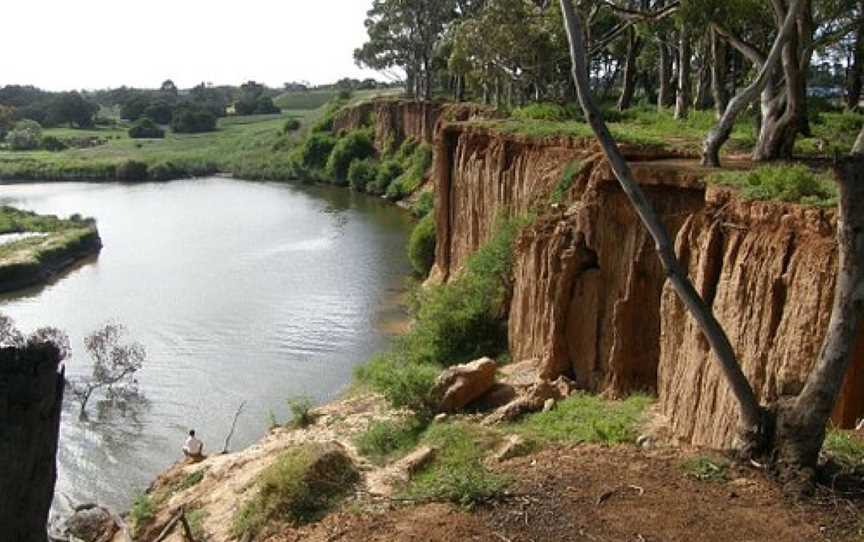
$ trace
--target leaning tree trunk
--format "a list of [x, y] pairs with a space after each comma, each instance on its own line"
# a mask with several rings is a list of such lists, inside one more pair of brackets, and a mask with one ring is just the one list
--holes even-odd
[[0, 539], [18, 542], [47, 542], [47, 524], [57, 476], [56, 459], [65, 376], [59, 371], [60, 355], [56, 347], [50, 344], [36, 344], [21, 348], [0, 348]]
[[794, 400], [778, 405], [775, 442], [778, 466], [793, 471], [815, 467], [825, 438], [826, 425], [834, 408], [851, 361], [854, 345], [864, 322], [864, 159], [858, 155], [840, 162], [835, 168], [839, 194], [838, 241], [839, 261], [834, 303], [827, 333], [818, 362], [809, 377], [802, 392]]
[[740, 366], [727, 336], [709, 307], [701, 297], [687, 276], [676, 256], [669, 234], [631, 173], [629, 166], [620, 151], [591, 95], [587, 66], [581, 17], [575, 11], [570, 0], [560, 0], [570, 47], [570, 54], [573, 66], [572, 73], [584, 114], [602, 147], [616, 177], [640, 219], [656, 243], [656, 250], [670, 283], [701, 329], [712, 349], [729, 386], [739, 405], [741, 426], [741, 436], [748, 448], [761, 446], [763, 420], [764, 416], [753, 391]]
[[702, 163], [707, 166], [720, 167], [719, 151], [729, 138], [738, 115], [748, 107], [766, 87], [779, 61], [784, 47], [795, 28], [797, 16], [804, 7], [805, 0], [794, 0], [788, 10], [786, 17], [767, 57], [754, 81], [733, 98], [729, 103], [721, 119], [709, 132], [703, 144]]
[[712, 95], [718, 121], [722, 116], [728, 104], [729, 98], [726, 83], [726, 78], [728, 69], [726, 44], [722, 42], [715, 29], [712, 28], [710, 33], [711, 47], [711, 79]]
[[689, 27], [685, 22], [682, 26], [680, 34], [680, 41], [678, 67], [678, 81], [676, 102], [676, 106], [674, 116], [677, 119], [683, 119], [687, 117], [689, 113], [689, 109], [692, 85], [691, 78], [692, 67], [691, 40]]
[[617, 105], [618, 111], [625, 111], [631, 107], [633, 98], [635, 93], [637, 78], [637, 63], [641, 42], [634, 28], [631, 27], [628, 33], [628, 47], [626, 57], [623, 79], [622, 91]]

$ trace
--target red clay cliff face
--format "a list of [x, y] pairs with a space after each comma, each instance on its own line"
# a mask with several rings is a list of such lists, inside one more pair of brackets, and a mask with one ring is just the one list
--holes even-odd
[[[590, 141], [565, 138], [533, 139], [466, 125], [448, 125], [438, 135], [435, 161], [437, 246], [434, 280], [448, 280], [490, 236], [498, 218], [532, 212], [540, 216], [519, 238], [515, 255], [515, 272], [508, 324], [510, 349], [514, 360], [534, 359], [544, 377], [569, 376], [583, 388], [616, 397], [637, 391], [656, 392], [677, 436], [689, 442], [723, 448], [732, 446], [737, 416], [724, 382], [712, 363], [704, 340], [670, 289], [648, 237], [606, 164]], [[724, 191], [703, 187], [704, 172], [685, 160], [649, 160], [649, 154], [629, 151], [633, 171], [676, 241], [678, 253], [726, 329], [760, 398], [766, 403], [799, 391], [818, 357], [831, 309], [836, 265], [835, 223], [832, 212], [772, 202], [741, 202]], [[847, 427], [864, 413], [864, 333], [834, 421]], [[582, 167], [561, 205], [552, 205], [549, 198], [567, 165], [577, 159]]]
[[[725, 191], [711, 190], [704, 210], [690, 217], [676, 240], [680, 258], [728, 334], [746, 374], [759, 399], [767, 405], [782, 396], [798, 394], [819, 355], [832, 308], [837, 260], [835, 237], [836, 225], [833, 212], [773, 202], [741, 202]], [[661, 355], [658, 380], [661, 405], [678, 436], [691, 443], [715, 447], [732, 446], [738, 418], [734, 399], [721, 377], [707, 345], [674, 293], [667, 285], [662, 298]], [[863, 413], [861, 388], [864, 357], [860, 347], [835, 414], [835, 422], [849, 427]]]

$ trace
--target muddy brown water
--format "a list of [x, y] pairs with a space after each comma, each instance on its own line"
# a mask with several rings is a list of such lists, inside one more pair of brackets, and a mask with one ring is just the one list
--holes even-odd
[[104, 246], [102, 253], [41, 287], [0, 297], [0, 311], [10, 315], [24, 331], [48, 325], [68, 331], [74, 351], [66, 372], [72, 378], [89, 373], [91, 365], [83, 348], [83, 336], [109, 320], [120, 321], [147, 350], [147, 361], [138, 378], [145, 400], [107, 408], [98, 402], [89, 406], [89, 421], [81, 421], [68, 396], [62, 424], [55, 512], [65, 512], [71, 504], [95, 501], [123, 511], [160, 471], [178, 459], [185, 432], [195, 427], [209, 452], [220, 451], [239, 403], [247, 401], [230, 446], [235, 450], [251, 444], [265, 434], [272, 416], [283, 423], [289, 416], [287, 399], [306, 395], [319, 403], [334, 398], [350, 383], [353, 368], [383, 348], [405, 314], [397, 302], [410, 268], [404, 251], [411, 224], [406, 212], [386, 203], [341, 189], [208, 178], [159, 184], [28, 183], [0, 186], [0, 203], [43, 213], [97, 217]]

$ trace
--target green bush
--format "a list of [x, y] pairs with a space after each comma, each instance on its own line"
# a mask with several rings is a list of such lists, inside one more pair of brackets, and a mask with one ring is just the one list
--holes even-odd
[[185, 105], [175, 109], [171, 122], [171, 127], [174, 132], [179, 133], [202, 133], [216, 130], [217, 118], [209, 111], [203, 108], [192, 105]]
[[291, 119], [286, 120], [282, 128], [282, 133], [285, 134], [298, 131], [301, 127], [301, 123], [299, 119], [293, 118], [289, 118]]
[[419, 144], [417, 140], [411, 137], [404, 139], [393, 157], [398, 163], [404, 166], [411, 158]]
[[423, 218], [431, 214], [434, 209], [435, 196], [433, 191], [424, 191], [419, 197], [411, 209], [412, 214], [417, 218]]
[[774, 200], [820, 206], [835, 206], [837, 197], [836, 186], [829, 174], [815, 172], [806, 166], [797, 164], [793, 165], [768, 165], [745, 171], [725, 172], [712, 176], [709, 181], [738, 188], [745, 199]]
[[581, 117], [573, 108], [551, 103], [535, 103], [514, 109], [511, 114], [512, 117], [522, 120], [538, 120], [560, 122], [577, 119]]
[[142, 117], [133, 123], [128, 132], [129, 137], [135, 139], [157, 139], [164, 138], [165, 134], [164, 130], [148, 117]]
[[328, 159], [336, 144], [336, 140], [332, 135], [321, 133], [313, 133], [310, 137], [306, 139], [300, 149], [300, 156], [301, 164], [306, 168], [313, 170], [321, 170], [326, 166]]
[[356, 160], [352, 161], [348, 171], [347, 179], [351, 187], [360, 192], [364, 192], [367, 186], [375, 180], [377, 173], [377, 169], [375, 163], [371, 160], [368, 159], [364, 160]]
[[48, 151], [53, 152], [57, 152], [62, 151], [67, 149], [68, 147], [63, 141], [56, 137], [52, 136], [46, 136], [42, 138], [42, 148]]
[[6, 140], [12, 150], [21, 151], [38, 149], [42, 143], [42, 128], [40, 124], [34, 121], [25, 119], [17, 122], [15, 126], [6, 136]]
[[431, 145], [425, 144], [421, 144], [416, 146], [408, 159], [403, 164], [405, 171], [397, 182], [391, 183], [387, 192], [388, 198], [393, 199], [400, 199], [405, 196], [412, 193], [419, 187], [423, 180], [427, 171], [432, 164], [433, 152]]
[[509, 481], [506, 477], [493, 473], [485, 466], [483, 461], [485, 454], [492, 443], [490, 439], [475, 427], [462, 424], [436, 424], [431, 426], [422, 441], [438, 450], [431, 464], [419, 473], [412, 482], [407, 492], [409, 497], [416, 500], [447, 501], [464, 506], [469, 507], [487, 502], [495, 498], [503, 492]]
[[312, 411], [314, 407], [314, 403], [312, 399], [308, 397], [301, 397], [287, 401], [292, 415], [291, 422], [291, 426], [295, 428], [306, 428], [315, 422], [315, 416]]
[[322, 460], [325, 449], [321, 444], [309, 444], [288, 449], [270, 466], [263, 471], [256, 482], [257, 490], [254, 496], [242, 506], [234, 516], [231, 530], [233, 537], [254, 539], [270, 522], [284, 522], [296, 525], [301, 525], [320, 518], [326, 511], [349, 492], [359, 477], [351, 462], [342, 456]]
[[374, 421], [367, 430], [360, 434], [355, 440], [358, 451], [365, 456], [380, 464], [387, 462], [394, 456], [404, 453], [415, 447], [422, 433], [426, 427], [426, 421], [412, 415], [411, 417], [384, 421]]
[[373, 157], [375, 153], [372, 130], [356, 130], [340, 138], [333, 149], [327, 162], [326, 173], [335, 184], [343, 185], [347, 183], [348, 170], [352, 162], [356, 160], [362, 160]]
[[143, 494], [136, 498], [130, 511], [129, 515], [130, 525], [133, 535], [137, 534], [143, 527], [155, 517], [155, 507], [150, 496]]
[[409, 362], [396, 353], [390, 352], [377, 355], [369, 362], [355, 369], [355, 375], [358, 381], [381, 393], [394, 408], [407, 408], [424, 417], [430, 415], [432, 406], [430, 393], [441, 370], [440, 366], [433, 364], [415, 363]]
[[417, 223], [412, 232], [409, 240], [408, 251], [409, 259], [416, 273], [420, 276], [424, 277], [428, 275], [435, 261], [436, 239], [436, 225], [433, 217], [428, 215]]
[[550, 202], [558, 204], [563, 203], [565, 197], [575, 181], [577, 175], [581, 169], [581, 163], [578, 161], [571, 161], [565, 168], [550, 197]]
[[382, 195], [386, 193], [389, 187], [404, 171], [399, 162], [395, 160], [388, 160], [380, 163], [375, 180], [367, 188], [367, 192], [373, 194]]
[[680, 466], [686, 475], [701, 481], [718, 482], [727, 481], [730, 462], [724, 459], [717, 459], [705, 456], [697, 456], [686, 459]]
[[117, 165], [115, 172], [115, 178], [119, 181], [144, 181], [148, 179], [148, 167], [146, 163], [134, 160], [127, 160]]
[[858, 436], [850, 432], [831, 429], [826, 434], [824, 446], [824, 451], [836, 461], [841, 464], [851, 467], [856, 467], [864, 465], [864, 440]]

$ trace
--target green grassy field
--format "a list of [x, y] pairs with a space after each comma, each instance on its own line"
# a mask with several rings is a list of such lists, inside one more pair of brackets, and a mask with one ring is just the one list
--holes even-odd
[[141, 162], [147, 165], [154, 179], [161, 180], [192, 175], [200, 175], [223, 171], [232, 172], [239, 166], [278, 160], [290, 145], [301, 137], [304, 130], [287, 134], [282, 134], [282, 127], [289, 118], [299, 118], [303, 127], [311, 124], [321, 112], [311, 110], [307, 111], [286, 111], [279, 115], [263, 115], [220, 119], [217, 131], [203, 134], [182, 134], [168, 133], [164, 139], [129, 139], [125, 125], [84, 130], [74, 130], [66, 128], [46, 129], [44, 135], [63, 139], [96, 137], [105, 142], [93, 147], [51, 152], [42, 150], [25, 152], [0, 151], [0, 179], [9, 180], [116, 180], [118, 166], [129, 161]]
[[[338, 96], [339, 90], [325, 90], [291, 91], [279, 95], [274, 101], [277, 106], [284, 110], [307, 110], [318, 109], [334, 99]], [[359, 101], [366, 100], [379, 95], [397, 95], [401, 93], [402, 89], [388, 89], [386, 90], [370, 90], [354, 91], [352, 94], [352, 101]]]

